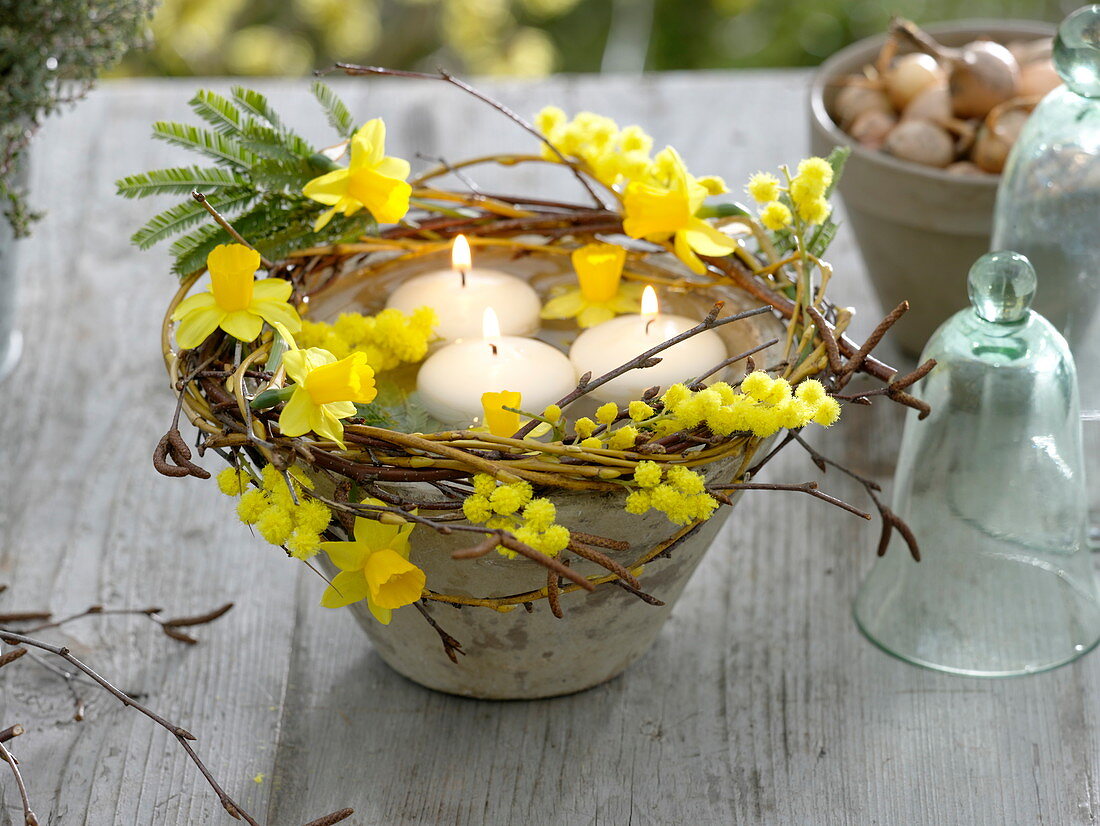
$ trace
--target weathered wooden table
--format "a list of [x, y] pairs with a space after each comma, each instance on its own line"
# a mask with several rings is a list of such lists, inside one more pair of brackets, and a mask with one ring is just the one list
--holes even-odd
[[[140, 618], [92, 618], [67, 627], [58, 640], [200, 736], [197, 747], [232, 794], [271, 824], [297, 824], [343, 806], [355, 807], [354, 824], [1094, 823], [1098, 816], [1100, 656], [1029, 680], [977, 681], [920, 671], [880, 653], [860, 636], [850, 618], [850, 602], [873, 557], [877, 528], [806, 497], [750, 493], [715, 544], [653, 651], [617, 681], [579, 695], [534, 703], [486, 703], [441, 696], [404, 681], [375, 657], [349, 614], [319, 608], [317, 578], [248, 534], [211, 482], [166, 479], [154, 473], [148, 457], [172, 410], [157, 344], [161, 310], [174, 288], [165, 251], [138, 253], [126, 240], [151, 206], [114, 197], [114, 179], [149, 167], [191, 161], [147, 136], [152, 119], [184, 117], [195, 81], [108, 83], [79, 108], [50, 124], [34, 147], [33, 193], [49, 215], [23, 250], [21, 312], [28, 345], [18, 372], [0, 391], [0, 581], [13, 587], [0, 597], [0, 610], [162, 605], [172, 613], [192, 613], [232, 599], [238, 606], [190, 647], [172, 642]], [[13, 743], [44, 824], [215, 824], [230, 822], [174, 741], [149, 721], [89, 688], [87, 721], [73, 723], [73, 699], [56, 677], [26, 660], [0, 673], [0, 726], [22, 722], [29, 731]], [[640, 123], [681, 150], [694, 172], [723, 174], [736, 187], [754, 170], [800, 159], [807, 152], [804, 72], [739, 73], [643, 78], [582, 78], [489, 87], [521, 112], [552, 103]], [[527, 138], [480, 105], [439, 83], [339, 82], [358, 118], [385, 116], [393, 154], [463, 157], [493, 149], [524, 149]], [[849, 410], [849, 426], [823, 436], [821, 448], [888, 482], [901, 416], [888, 405]], [[862, 309], [857, 332], [865, 333], [879, 316], [849, 234], [842, 231], [832, 251], [834, 298]], [[310, 138], [329, 141], [303, 82], [262, 85]], [[794, 448], [770, 469], [770, 479], [817, 479], [813, 466]], [[570, 194], [570, 180], [521, 171], [507, 188]], [[13, 785], [3, 774], [0, 824], [21, 820]], [[831, 473], [823, 484], [850, 499], [860, 494]]]

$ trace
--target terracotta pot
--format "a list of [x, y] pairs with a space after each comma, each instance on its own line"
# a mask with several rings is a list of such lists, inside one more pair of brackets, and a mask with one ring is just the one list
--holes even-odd
[[[912, 309], [891, 331], [891, 339], [914, 358], [940, 323], [967, 303], [966, 278], [971, 264], [990, 248], [998, 175], [965, 176], [897, 159], [885, 153], [860, 146], [833, 121], [828, 111], [838, 87], [832, 83], [841, 76], [860, 72], [865, 65], [874, 62], [886, 37], [882, 35], [859, 41], [830, 57], [818, 70], [812, 84], [809, 103], [812, 153], [824, 156], [837, 144], [853, 148], [838, 189], [868, 272], [884, 312], [907, 299]], [[957, 46], [981, 37], [1004, 43], [1054, 35], [1054, 25], [1039, 22], [973, 20], [924, 27], [945, 45]], [[912, 50], [903, 45], [899, 53]]]

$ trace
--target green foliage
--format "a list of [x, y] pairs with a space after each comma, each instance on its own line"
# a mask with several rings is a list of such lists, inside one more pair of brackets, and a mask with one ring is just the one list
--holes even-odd
[[[351, 240], [375, 229], [374, 221], [366, 210], [348, 218], [337, 214], [321, 232], [314, 233], [313, 225], [325, 207], [301, 195], [304, 184], [333, 167], [310, 144], [285, 125], [264, 95], [242, 87], [233, 87], [230, 98], [203, 89], [189, 102], [192, 109], [209, 127], [171, 122], [154, 123], [154, 137], [204, 156], [216, 165], [207, 167], [185, 166], [155, 170], [122, 178], [116, 185], [120, 195], [132, 199], [166, 194], [189, 195], [196, 190], [268, 259], [279, 260], [301, 247]], [[182, 276], [200, 270], [213, 247], [232, 241], [228, 233], [213, 222], [200, 204], [190, 197], [154, 216], [134, 234], [131, 241], [143, 249], [168, 238], [179, 235], [170, 248], [176, 273]], [[317, 82], [313, 91], [330, 121], [343, 138], [355, 131], [348, 109], [330, 89]]]
[[25, 0], [0, 0], [0, 210], [19, 238], [30, 233], [30, 225], [38, 216], [26, 204], [24, 185], [16, 178], [26, 146], [44, 119], [66, 104], [79, 100], [89, 91], [100, 72], [120, 59], [137, 38], [154, 7], [154, 0], [51, 0], [42, 3]]

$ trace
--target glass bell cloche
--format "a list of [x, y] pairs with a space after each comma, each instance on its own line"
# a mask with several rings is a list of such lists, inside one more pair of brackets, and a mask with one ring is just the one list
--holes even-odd
[[1064, 84], [1047, 94], [1029, 117], [1008, 158], [997, 194], [992, 249], [1013, 249], [1029, 257], [1042, 281], [1036, 306], [1066, 337], [1082, 364], [1082, 347], [1100, 302], [1100, 150], [1100, 5], [1089, 5], [1075, 11], [1060, 25], [1053, 47], [1053, 63]]
[[917, 389], [933, 410], [923, 422], [911, 410], [905, 426], [895, 479], [893, 510], [911, 526], [920, 546], [921, 561], [915, 561], [896, 536], [863, 584], [855, 602], [855, 618], [862, 631], [881, 648], [911, 663], [968, 676], [1008, 676], [1037, 672], [1069, 662], [1091, 649], [1100, 639], [1100, 596], [1085, 538], [1087, 514], [1076, 370], [1065, 340], [1047, 319], [1028, 308], [1036, 289], [1036, 273], [1026, 257], [1009, 251], [985, 254], [971, 269], [968, 285], [972, 305], [946, 321], [927, 344], [922, 358], [938, 362]]

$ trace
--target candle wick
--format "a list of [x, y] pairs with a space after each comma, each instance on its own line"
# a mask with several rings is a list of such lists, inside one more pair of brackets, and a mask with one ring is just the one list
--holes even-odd
[[656, 319], [655, 317], [650, 319], [646, 322], [645, 329], [645, 334], [648, 336], [650, 332], [650, 328]]
[[459, 270], [461, 285], [464, 289], [466, 287], [467, 279], [467, 271], [464, 269]]
[[498, 355], [498, 348], [496, 344], [492, 342], [489, 342], [489, 345], [494, 356]]

